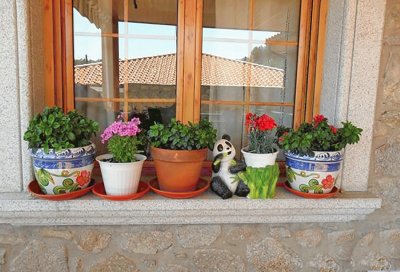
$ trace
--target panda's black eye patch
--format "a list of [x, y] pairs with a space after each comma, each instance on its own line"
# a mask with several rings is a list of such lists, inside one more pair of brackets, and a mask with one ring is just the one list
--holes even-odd
[[230, 142], [226, 141], [224, 142], [230, 147], [232, 147], [232, 144]]
[[217, 147], [217, 150], [221, 152], [222, 150], [223, 152], [223, 147], [220, 143]]

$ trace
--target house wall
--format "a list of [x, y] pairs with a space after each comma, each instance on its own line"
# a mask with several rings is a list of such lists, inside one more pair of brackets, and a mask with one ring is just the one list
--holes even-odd
[[[328, 223], [225, 225], [201, 225], [175, 226], [165, 225], [101, 227], [97, 226], [87, 227], [29, 227], [0, 225], [0, 271], [118, 271], [220, 271], [355, 271], [400, 269], [400, 183], [399, 179], [400, 147], [400, 65], [400, 2], [396, 0], [387, 0], [386, 16], [377, 97], [368, 188], [383, 199], [383, 207], [363, 221], [344, 223]], [[0, 83], [1, 101], [0, 126], [9, 130], [6, 135], [1, 129], [1, 149], [21, 145], [15, 123], [9, 122], [9, 117], [22, 114], [19, 91], [24, 88], [17, 74], [23, 67], [17, 68], [18, 59], [15, 44], [20, 45], [15, 38], [15, 27], [16, 5], [30, 2], [24, 0], [10, 1], [0, 1], [0, 29], [5, 25], [12, 30], [0, 33]], [[15, 178], [2, 175], [2, 182], [8, 182], [17, 190], [22, 186], [15, 177], [16, 185], [5, 178]], [[40, 73], [41, 69], [34, 59], [32, 73]], [[28, 96], [41, 91], [34, 83]], [[33, 95], [32, 105], [42, 103], [39, 96]], [[22, 174], [20, 161], [16, 170], [19, 179]], [[359, 0], [358, 4], [365, 4], [369, 1]], [[5, 39], [11, 41], [3, 47]], [[31, 5], [37, 5], [36, 1], [30, 1]], [[38, 10], [31, 9], [31, 15]], [[13, 155], [18, 159], [21, 153]], [[323, 201], [315, 204], [322, 205]]]

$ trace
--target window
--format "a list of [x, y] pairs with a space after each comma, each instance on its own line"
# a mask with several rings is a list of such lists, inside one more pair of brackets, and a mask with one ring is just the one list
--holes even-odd
[[151, 1], [117, 0], [112, 1], [98, 0], [45, 0], [46, 20], [49, 34], [45, 41], [49, 48], [46, 52], [46, 72], [47, 104], [61, 106], [68, 110], [74, 108], [99, 121], [102, 128], [111, 122], [120, 111], [126, 117], [147, 114], [150, 124], [154, 121], [167, 122], [174, 117], [186, 122], [206, 118], [213, 122], [220, 134], [230, 133], [236, 146], [243, 146], [245, 139], [244, 116], [248, 111], [271, 114], [281, 125], [296, 126], [302, 121], [311, 119], [312, 115], [318, 112], [321, 83], [327, 0], [247, 0], [243, 1], [211, 0], [157, 0]]

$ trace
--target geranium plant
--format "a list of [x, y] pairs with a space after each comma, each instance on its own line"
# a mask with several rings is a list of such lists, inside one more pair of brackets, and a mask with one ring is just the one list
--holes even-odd
[[276, 141], [277, 141], [276, 134], [276, 129], [277, 125], [274, 119], [266, 114], [260, 115], [260, 116], [249, 112], [246, 116], [246, 126], [248, 126], [249, 133], [248, 137], [249, 141], [248, 147], [246, 151], [252, 153], [263, 154], [276, 152], [277, 148]]
[[338, 128], [328, 123], [328, 119], [322, 115], [316, 115], [311, 123], [302, 123], [298, 129], [289, 129], [281, 134], [278, 141], [281, 149], [291, 152], [295, 154], [313, 156], [313, 151], [338, 151], [343, 149], [349, 144], [356, 144], [360, 139], [362, 129], [355, 126], [350, 122], [342, 122], [342, 127]]
[[139, 118], [133, 118], [129, 121], [125, 122], [120, 114], [116, 120], [110, 125], [106, 128], [101, 136], [101, 141], [103, 144], [107, 143], [107, 147], [109, 151], [113, 156], [111, 162], [115, 162], [122, 163], [132, 162], [136, 161], [135, 155], [138, 151], [138, 147], [142, 142], [142, 138], [140, 135], [141, 129], [139, 128], [140, 122]]

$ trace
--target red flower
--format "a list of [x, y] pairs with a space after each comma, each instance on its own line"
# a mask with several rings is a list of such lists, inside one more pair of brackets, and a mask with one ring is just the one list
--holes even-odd
[[247, 113], [249, 114], [246, 114], [246, 123], [245, 121], [246, 126], [249, 126], [249, 129], [255, 126], [255, 123], [256, 115], [251, 113]]
[[337, 128], [331, 125], [329, 126], [333, 134], [336, 134], [337, 132]]
[[280, 142], [283, 142], [284, 140], [286, 134], [287, 136], [288, 132], [284, 132], [281, 137], [278, 138], [279, 143]]
[[83, 170], [77, 178], [76, 180], [77, 182], [80, 186], [84, 186], [86, 184], [90, 182], [90, 171], [84, 170]]
[[315, 115], [313, 119], [314, 123], [314, 126], [316, 126], [320, 123], [324, 121], [326, 118], [325, 119], [324, 115], [316, 115], [316, 117]]
[[328, 175], [325, 179], [322, 180], [322, 185], [324, 189], [331, 189], [334, 185], [334, 179], [332, 175]]
[[269, 116], [265, 114], [256, 119], [256, 124], [258, 129], [261, 131], [271, 130], [277, 126], [275, 120]]

